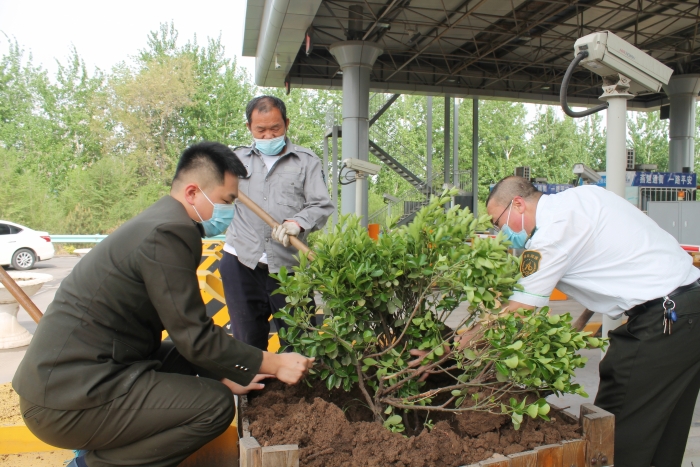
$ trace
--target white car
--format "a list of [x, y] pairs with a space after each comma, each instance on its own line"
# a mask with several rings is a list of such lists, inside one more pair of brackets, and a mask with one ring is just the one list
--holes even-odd
[[3, 266], [11, 265], [14, 269], [21, 270], [32, 269], [37, 261], [43, 261], [53, 258], [55, 251], [48, 232], [35, 231], [27, 227], [11, 222], [0, 220], [0, 265]]

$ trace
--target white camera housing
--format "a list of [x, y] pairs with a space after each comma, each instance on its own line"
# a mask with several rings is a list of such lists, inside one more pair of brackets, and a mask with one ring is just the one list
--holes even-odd
[[611, 76], [619, 73], [631, 79], [630, 92], [638, 92], [645, 90], [658, 93], [662, 86], [668, 83], [673, 70], [609, 31], [602, 31], [587, 35], [578, 39], [574, 45], [576, 55], [585, 50], [590, 54], [580, 62], [582, 66], [603, 77]]
[[576, 163], [573, 168], [573, 173], [579, 176], [585, 180], [591, 183], [596, 183], [603, 177], [596, 172], [591, 168], [582, 163]]
[[349, 169], [353, 170], [356, 172], [360, 172], [369, 176], [378, 174], [381, 169], [380, 165], [372, 163], [355, 158], [349, 158], [343, 160], [343, 164]]

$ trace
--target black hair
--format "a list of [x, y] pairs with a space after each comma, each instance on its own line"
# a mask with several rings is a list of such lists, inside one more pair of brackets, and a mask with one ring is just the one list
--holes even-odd
[[228, 146], [217, 142], [203, 141], [189, 147], [183, 151], [178, 162], [173, 182], [178, 181], [181, 173], [199, 169], [206, 169], [209, 173], [207, 174], [209, 178], [219, 184], [223, 184], [226, 171], [236, 176], [243, 177], [247, 176], [247, 170], [235, 154]]
[[491, 191], [486, 201], [486, 207], [492, 199], [495, 199], [499, 204], [504, 205], [510, 202], [515, 196], [521, 196], [524, 200], [540, 193], [530, 181], [524, 178], [517, 176], [508, 176], [497, 183]]
[[246, 119], [248, 124], [251, 124], [251, 120], [253, 111], [256, 110], [261, 113], [268, 113], [272, 108], [276, 108], [280, 111], [282, 118], [285, 123], [287, 122], [286, 107], [283, 101], [277, 97], [266, 95], [256, 97], [249, 102], [246, 107]]

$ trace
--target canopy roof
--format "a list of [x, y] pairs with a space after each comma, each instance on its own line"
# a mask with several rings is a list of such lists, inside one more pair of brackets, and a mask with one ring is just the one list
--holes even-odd
[[[292, 87], [338, 89], [342, 88], [342, 72], [327, 48], [333, 43], [350, 39], [376, 42], [384, 51], [373, 66], [370, 86], [373, 91], [400, 93], [441, 94], [540, 103], [558, 103], [561, 79], [574, 56], [573, 45], [576, 39], [592, 32], [610, 30], [672, 68], [675, 75], [700, 72], [700, 60], [697, 40], [700, 6], [697, 2], [649, 0], [248, 0], [243, 55], [256, 57], [256, 84], [281, 88], [288, 80]], [[600, 77], [580, 67], [573, 76], [568, 93], [570, 104], [598, 105], [602, 82]], [[668, 102], [664, 93], [641, 93], [627, 105], [640, 110], [652, 110]], [[307, 56], [305, 38], [309, 30], [314, 49]], [[350, 21], [351, 9], [359, 20]]]

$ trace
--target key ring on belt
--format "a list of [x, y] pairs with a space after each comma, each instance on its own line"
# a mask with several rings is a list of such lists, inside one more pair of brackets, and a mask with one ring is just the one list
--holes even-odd
[[[664, 310], [664, 314], [666, 314], [667, 310], [671, 310], [675, 309], [676, 305], [674, 301], [668, 296], [663, 296], [664, 300], [662, 304]], [[670, 306], [667, 305], [670, 303]]]
[[672, 331], [672, 327], [673, 323], [677, 320], [677, 315], [675, 311], [675, 302], [668, 297], [670, 296], [663, 296], [664, 300], [662, 304], [663, 308], [663, 333], [666, 334], [666, 331], [670, 335]]

